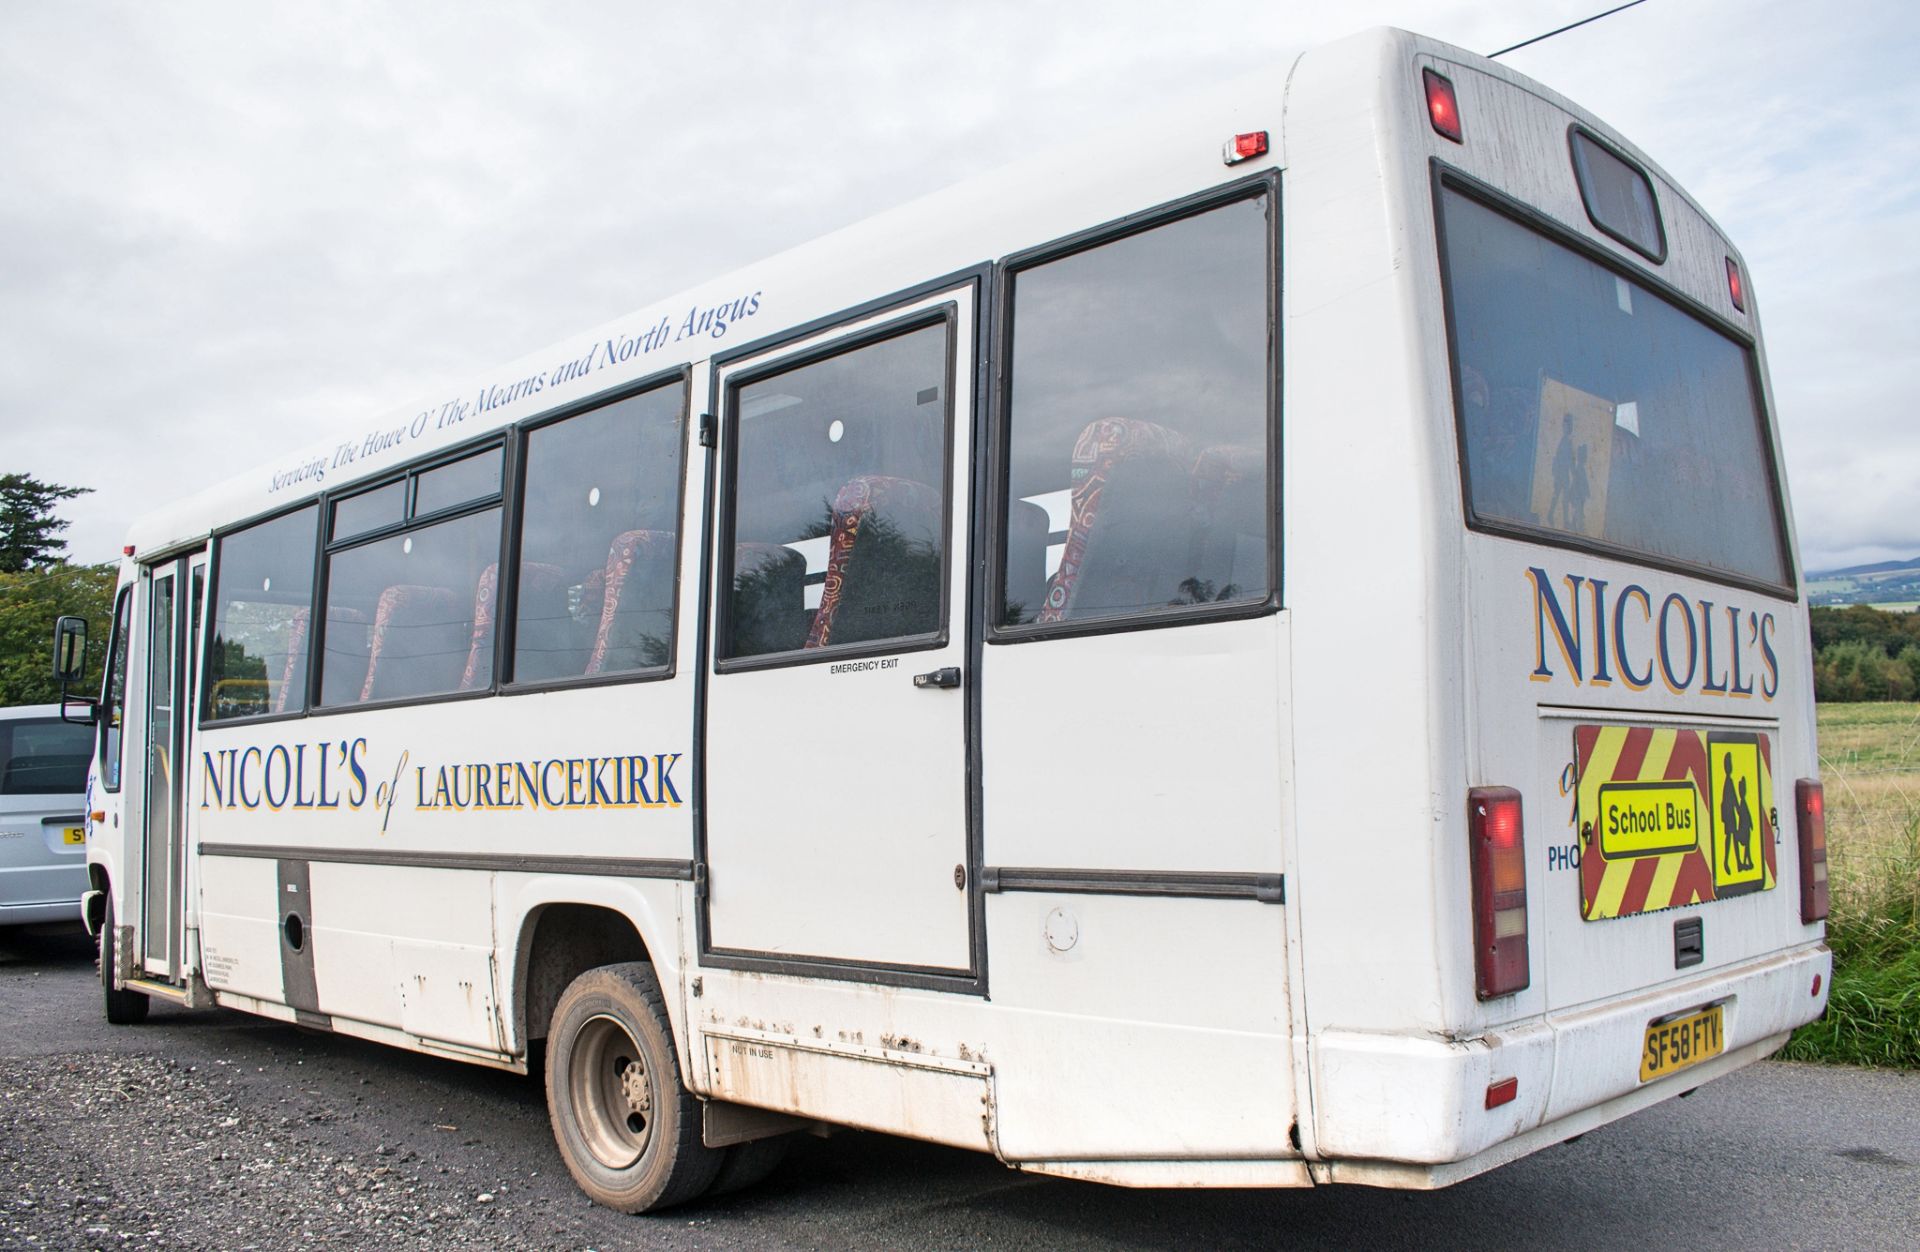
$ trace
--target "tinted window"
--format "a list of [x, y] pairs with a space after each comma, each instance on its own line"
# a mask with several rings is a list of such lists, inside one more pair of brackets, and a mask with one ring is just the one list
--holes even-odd
[[405, 517], [406, 482], [402, 480], [334, 502], [330, 539], [339, 540], [398, 524]]
[[1475, 519], [1607, 545], [1630, 555], [1677, 562], [1782, 587], [1788, 580], [1768, 445], [1747, 348], [1650, 290], [1450, 188], [1443, 193], [1446, 258], [1470, 507]]
[[494, 448], [420, 473], [416, 480], [413, 516], [423, 516], [450, 507], [499, 494], [501, 486], [502, 449]]
[[105, 689], [101, 723], [102, 762], [104, 774], [103, 785], [109, 792], [120, 789], [122, 728], [124, 716], [130, 630], [131, 588], [123, 588], [117, 598]]
[[1591, 220], [1604, 231], [1659, 263], [1665, 256], [1664, 233], [1653, 189], [1646, 175], [1583, 132], [1575, 130], [1571, 139], [1574, 163], [1584, 202]]
[[318, 506], [310, 506], [220, 539], [215, 584], [217, 599], [213, 616], [214, 637], [208, 664], [208, 718], [212, 720], [303, 710], [306, 705], [306, 683]]
[[1269, 588], [1268, 395], [1270, 381], [1268, 203], [1264, 194], [1020, 271], [1013, 278], [1012, 359], [1009, 409], [1003, 624], [1062, 622], [1267, 598]]
[[490, 685], [492, 676], [492, 629], [501, 515], [497, 507], [336, 552], [329, 557], [321, 704], [334, 705], [480, 689]]
[[92, 727], [81, 724], [68, 724], [55, 719], [0, 720], [0, 795], [13, 796], [70, 794], [84, 794], [93, 744]]
[[[498, 445], [452, 462], [408, 473], [408, 477], [335, 504], [334, 543], [328, 548], [321, 668], [321, 705], [330, 706], [485, 689], [492, 685], [502, 512], [500, 505], [503, 449]], [[340, 539], [405, 519], [406, 529], [371, 542], [339, 543]], [[416, 519], [464, 504], [470, 512], [426, 525]]]
[[941, 324], [914, 330], [746, 384], [737, 391], [730, 586], [724, 655], [738, 657], [930, 634], [941, 628], [941, 576], [945, 552], [948, 329]]
[[633, 396], [531, 431], [527, 436], [512, 678], [519, 682], [624, 672], [667, 665], [671, 659], [684, 389], [676, 385]]

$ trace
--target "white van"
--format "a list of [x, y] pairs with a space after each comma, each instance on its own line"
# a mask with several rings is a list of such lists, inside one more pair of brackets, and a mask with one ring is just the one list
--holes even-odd
[[39, 923], [80, 922], [79, 900], [87, 885], [85, 814], [88, 773], [94, 746], [91, 726], [62, 722], [58, 704], [0, 709], [0, 927]]

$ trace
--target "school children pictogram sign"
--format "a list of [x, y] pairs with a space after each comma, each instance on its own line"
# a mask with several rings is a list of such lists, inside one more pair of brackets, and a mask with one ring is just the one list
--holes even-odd
[[1575, 731], [1577, 787], [1576, 819], [1581, 849], [1582, 918], [1595, 921], [1691, 905], [1774, 887], [1776, 875], [1770, 743], [1764, 734], [1616, 726], [1578, 726]]

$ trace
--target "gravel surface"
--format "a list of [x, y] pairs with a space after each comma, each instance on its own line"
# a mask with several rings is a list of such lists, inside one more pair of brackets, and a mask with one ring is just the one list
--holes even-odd
[[[263, 1108], [226, 1061], [204, 1067], [139, 1052], [103, 1058], [39, 1058], [0, 1063], [0, 1184], [0, 1234], [9, 1246], [60, 1248], [264, 1248], [293, 1242], [384, 1248], [493, 1244], [499, 1224], [513, 1212], [510, 1182], [493, 1180], [491, 1191], [469, 1191], [466, 1179], [424, 1161], [418, 1152], [377, 1144], [362, 1152], [340, 1152], [318, 1129], [345, 1116], [298, 1090]], [[64, 1162], [56, 1177], [46, 1178], [45, 1160]]]
[[[343, 1110], [292, 1083], [267, 1102], [231, 1063], [191, 1064], [164, 1056], [133, 1054], [0, 1061], [0, 1244], [6, 1247], [161, 1249], [192, 1247], [245, 1249], [321, 1245], [367, 1248], [498, 1247], [506, 1241], [516, 1213], [516, 1180], [439, 1165], [417, 1150], [378, 1143], [342, 1152], [335, 1124], [356, 1121], [363, 1096]], [[511, 1242], [526, 1248], [578, 1248], [578, 1239], [539, 1240], [515, 1229]], [[449, 1138], [458, 1137], [457, 1125], [442, 1123]]]
[[0, 931], [0, 1249], [509, 1249], [513, 1252], [595, 1248], [892, 1249], [1266, 1249], [1278, 1246], [1401, 1249], [1571, 1248], [1913, 1248], [1920, 1221], [1920, 1074], [1767, 1063], [1447, 1190], [1427, 1195], [1352, 1187], [1290, 1192], [1131, 1191], [1021, 1175], [982, 1155], [859, 1132], [799, 1141], [787, 1161], [759, 1186], [650, 1217], [632, 1218], [590, 1205], [558, 1162], [538, 1080], [219, 1010], [190, 1011], [156, 1002], [150, 1021], [134, 1028], [104, 1024], [89, 948], [77, 937], [27, 941]]

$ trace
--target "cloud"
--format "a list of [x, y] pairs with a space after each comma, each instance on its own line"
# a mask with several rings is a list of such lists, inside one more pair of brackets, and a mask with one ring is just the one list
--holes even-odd
[[[1118, 124], [1151, 100], [1264, 66], [1280, 81], [1297, 50], [1372, 23], [1404, 25], [1483, 50], [1586, 16], [1591, 5], [1358, 4], [1305, 13], [1239, 0], [1214, 4], [694, 6], [196, 6], [188, 15], [138, 3], [0, 8], [0, 225], [0, 467], [98, 488], [68, 509], [77, 556], [107, 557], [133, 516], [329, 432], [437, 396], [498, 364], [667, 294], [970, 175]], [[1767, 318], [1773, 378], [1808, 560], [1874, 546], [1920, 554], [1920, 523], [1897, 473], [1920, 445], [1905, 416], [1917, 328], [1911, 306], [1920, 127], [1910, 69], [1920, 20], [1894, 5], [1747, 4], [1647, 4], [1508, 58], [1618, 125], [1689, 187], [1743, 247]]]

